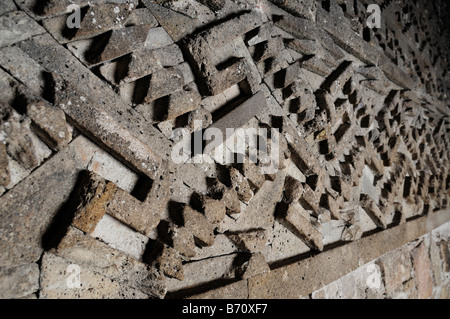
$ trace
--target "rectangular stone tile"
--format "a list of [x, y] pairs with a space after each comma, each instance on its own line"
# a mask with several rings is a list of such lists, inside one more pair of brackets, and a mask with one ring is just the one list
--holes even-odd
[[209, 128], [219, 129], [222, 133], [224, 138], [226, 137], [226, 128], [239, 128], [245, 125], [252, 117], [256, 116], [259, 112], [263, 110], [266, 104], [266, 100], [263, 92], [261, 91], [251, 97], [232, 111], [224, 116], [220, 119], [212, 124]]
[[45, 29], [43, 28], [35, 21], [22, 11], [12, 11], [0, 16], [0, 47], [2, 47], [16, 43], [36, 35], [40, 34], [45, 33]]
[[137, 170], [142, 172], [151, 178], [155, 178], [158, 170], [162, 167], [163, 163], [162, 159], [151, 149], [134, 136], [124, 127], [117, 123], [109, 113], [100, 107], [89, 97], [85, 97], [78, 92], [76, 87], [71, 84], [67, 83], [68, 87], [56, 92], [55, 104], [59, 107], [73, 120], [85, 130], [94, 135], [96, 139], [100, 141], [105, 145], [114, 150], [125, 160], [131, 163]]
[[333, 13], [333, 14], [328, 13], [318, 6], [316, 20], [318, 24], [318, 27], [323, 27], [328, 32], [338, 45], [351, 54], [352, 54], [364, 62], [370, 64], [377, 65], [379, 59], [380, 53], [361, 38], [350, 28], [346, 19], [342, 14]]
[[70, 262], [100, 274], [105, 277], [123, 284], [137, 289], [144, 293], [155, 297], [162, 298], [166, 294], [165, 283], [165, 277], [157, 270], [153, 267], [143, 263], [96, 239], [70, 226], [68, 231], [57, 247], [50, 252], [65, 259]]
[[234, 267], [234, 260], [238, 254], [232, 254], [190, 262], [183, 265], [184, 270], [185, 280], [181, 281], [173, 278], [166, 278], [168, 292], [174, 292], [186, 289], [187, 290], [197, 286], [197, 287], [215, 280], [226, 279], [231, 279], [234, 275], [233, 271]]
[[391, 294], [402, 288], [402, 284], [411, 278], [412, 274], [412, 267], [409, 249], [408, 250], [406, 247], [395, 250], [384, 255], [379, 259], [376, 262], [380, 267], [384, 277], [385, 286], [387, 294]]
[[83, 176], [77, 193], [79, 202], [71, 224], [71, 225], [88, 234], [93, 232], [97, 226], [98, 223], [106, 213], [106, 206], [112, 199], [118, 187], [112, 183], [105, 180], [99, 176], [93, 173], [85, 173]]
[[91, 235], [92, 236], [105, 242], [112, 247], [125, 253], [137, 260], [141, 260], [147, 243], [149, 238], [139, 233], [107, 214], [105, 214], [100, 220]]
[[39, 289], [39, 278], [40, 272], [38, 264], [34, 263], [11, 267], [0, 267], [0, 298], [4, 299], [21, 298], [29, 295], [35, 292]]
[[42, 238], [50, 223], [61, 207], [68, 199], [78, 177], [78, 173], [87, 166], [92, 155], [98, 148], [85, 138], [80, 136], [73, 141], [64, 151], [58, 153], [42, 166], [36, 170], [24, 181], [8, 192], [9, 195], [0, 197], [0, 249], [2, 253], [0, 257], [0, 265], [4, 266], [28, 263], [37, 261], [43, 250], [42, 243]]
[[151, 26], [143, 25], [138, 26], [131, 26], [121, 30], [112, 30], [110, 35], [107, 40], [107, 44], [102, 44], [101, 50], [98, 54], [94, 48], [87, 58], [87, 61], [91, 64], [96, 64], [105, 62], [127, 54], [144, 46], [150, 33]]
[[20, 81], [30, 90], [39, 95], [42, 93], [45, 85], [44, 78], [42, 74], [42, 70], [37, 62], [32, 59], [19, 48], [16, 46], [11, 46], [0, 49], [0, 64], [14, 77]]
[[314, 40], [317, 38], [318, 30], [316, 29], [316, 25], [307, 19], [292, 16], [292, 15], [287, 14], [276, 18], [274, 24], [278, 27], [293, 35], [295, 37], [299, 39], [306, 40]]
[[[43, 299], [148, 299], [149, 295], [143, 293], [137, 289], [115, 280], [104, 276], [102, 272], [97, 272], [85, 267], [72, 263], [65, 259], [46, 252], [42, 258], [42, 272], [40, 280], [40, 284], [41, 288], [39, 297]], [[79, 279], [79, 286], [74, 286], [78, 284], [77, 279]]]
[[56, 151], [60, 150], [67, 146], [72, 139], [72, 135], [69, 129], [64, 112], [60, 109], [53, 106], [46, 101], [40, 98], [38, 99], [28, 101], [26, 114], [30, 118], [37, 129], [35, 131], [38, 136], [51, 148]]

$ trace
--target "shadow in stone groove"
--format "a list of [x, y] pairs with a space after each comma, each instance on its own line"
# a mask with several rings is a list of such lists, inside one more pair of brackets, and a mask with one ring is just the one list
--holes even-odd
[[53, 104], [55, 103], [55, 86], [56, 88], [55, 78], [52, 74], [52, 73], [45, 71], [41, 71], [41, 76], [44, 82], [44, 86], [42, 90], [42, 98]]
[[44, 13], [44, 11], [47, 6], [51, 1], [49, 0], [35, 0], [32, 8], [33, 12], [39, 15], [43, 15]]
[[169, 216], [172, 221], [179, 226], [183, 225], [183, 219], [182, 214], [184, 207], [186, 204], [170, 200], [168, 203]]
[[82, 171], [79, 175], [76, 182], [74, 187], [67, 200], [60, 208], [54, 217], [51, 223], [44, 234], [42, 238], [41, 244], [45, 251], [49, 250], [56, 247], [62, 239], [66, 233], [68, 228], [71, 224], [77, 207], [81, 200], [80, 192], [83, 186], [86, 182], [88, 175], [88, 171]]
[[221, 278], [223, 279], [218, 279], [196, 286], [187, 288], [172, 292], [170, 292], [166, 295], [165, 299], [176, 299], [187, 298], [196, 295], [231, 284], [241, 280], [239, 279], [231, 279]]

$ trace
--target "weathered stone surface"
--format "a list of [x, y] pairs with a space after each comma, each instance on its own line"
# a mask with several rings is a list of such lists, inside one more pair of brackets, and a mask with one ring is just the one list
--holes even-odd
[[297, 38], [301, 39], [314, 40], [315, 35], [318, 33], [314, 24], [312, 24], [310, 20], [304, 18], [296, 17], [287, 14], [280, 17], [275, 21], [275, 25], [296, 37]]
[[38, 155], [33, 138], [33, 135], [30, 128], [31, 122], [30, 120], [21, 116], [12, 108], [6, 105], [2, 104], [0, 110], [2, 119], [7, 119], [0, 122], [0, 130], [4, 133], [4, 138], [7, 143], [7, 152], [11, 157], [22, 165], [25, 169], [32, 170], [38, 166], [42, 160]]
[[75, 227], [87, 233], [92, 233], [95, 229], [98, 223], [106, 212], [106, 207], [111, 201], [117, 189], [116, 185], [110, 182], [107, 182], [97, 175], [93, 173], [86, 173], [79, 193], [80, 202], [76, 210], [72, 224]]
[[376, 263], [379, 265], [383, 275], [386, 289], [386, 293], [391, 294], [395, 292], [401, 288], [402, 284], [411, 278], [412, 267], [409, 250], [406, 248], [401, 248], [383, 255]]
[[303, 216], [298, 207], [293, 205], [289, 205], [285, 203], [280, 203], [277, 209], [277, 217], [280, 221], [286, 227], [297, 236], [301, 239], [312, 249], [323, 251], [323, 237], [321, 233], [311, 225], [311, 222]]
[[261, 172], [261, 168], [257, 166], [254, 162], [247, 157], [245, 157], [242, 166], [242, 170], [243, 174], [250, 182], [252, 184], [257, 188], [261, 188], [265, 180], [264, 176]]
[[430, 297], [432, 293], [433, 285], [431, 274], [431, 265], [426, 245], [423, 242], [411, 252], [411, 254], [415, 275], [417, 285], [418, 297], [420, 299], [426, 299]]
[[247, 180], [236, 168], [231, 167], [229, 171], [231, 180], [231, 188], [235, 190], [237, 193], [239, 200], [240, 200], [245, 203], [249, 203], [250, 201], [253, 197], [253, 193]]
[[45, 299], [123, 299], [146, 299], [150, 297], [137, 289], [128, 286], [108, 277], [103, 275], [102, 272], [96, 272], [88, 268], [80, 267], [80, 288], [69, 288], [71, 277], [75, 274], [70, 267], [74, 265], [69, 261], [50, 253], [46, 252], [43, 256], [42, 261], [42, 271], [40, 279], [40, 298]]
[[241, 264], [236, 270], [237, 276], [242, 279], [247, 279], [259, 275], [263, 276], [265, 274], [270, 272], [270, 269], [265, 260], [263, 255], [260, 253], [255, 253], [247, 257], [248, 259]]
[[90, 235], [101, 240], [110, 246], [129, 255], [137, 260], [141, 260], [147, 244], [149, 240], [147, 237], [136, 231], [107, 214], [105, 214], [100, 220], [94, 230]]
[[345, 228], [342, 233], [341, 238], [341, 240], [346, 241], [352, 241], [357, 240], [362, 237], [363, 233], [362, 228], [357, 225], [352, 225], [350, 226]]
[[[410, 279], [400, 269], [392, 279], [376, 265], [376, 274], [358, 274], [351, 271], [380, 255], [422, 235], [449, 218], [439, 212], [448, 207], [448, 121], [446, 75], [446, 41], [428, 41], [432, 38], [445, 38], [449, 28], [436, 28], [435, 9], [431, 4], [410, 2], [382, 4], [383, 15], [381, 31], [364, 26], [366, 3], [346, 1], [194, 1], [51, 0], [44, 3], [34, 0], [6, 1], [0, 10], [2, 21], [7, 24], [6, 43], [0, 44], [0, 90], [1, 104], [0, 140], [0, 267], [12, 268], [41, 261], [43, 249], [61, 257], [56, 247], [67, 227], [80, 235], [84, 260], [81, 267], [88, 269], [93, 288], [103, 279], [107, 283], [98, 295], [83, 291], [83, 296], [116, 296], [118, 292], [154, 297], [164, 296], [159, 279], [167, 275], [171, 297], [183, 297], [229, 286], [244, 276], [245, 298], [263, 295], [270, 296], [308, 297], [326, 283], [330, 286], [311, 297], [416, 298], [421, 294], [436, 298], [447, 296], [448, 244], [447, 231], [422, 238], [430, 253], [432, 292], [413, 266]], [[224, 132], [228, 128], [266, 128], [270, 133], [269, 141], [280, 141], [279, 161], [264, 155], [254, 163], [222, 167], [231, 164], [219, 156], [221, 144], [208, 155], [197, 154], [190, 163], [174, 164], [171, 151], [178, 139], [174, 135], [180, 127], [197, 136], [210, 126]], [[162, 242], [161, 269], [154, 269], [153, 289], [136, 289], [138, 280], [118, 266], [116, 272], [103, 266], [97, 243], [123, 261], [125, 257], [140, 269], [146, 243]], [[271, 263], [272, 272], [256, 275], [248, 264], [236, 273], [236, 254], [252, 257], [241, 238], [230, 241], [226, 234], [251, 234], [263, 230], [267, 241], [255, 250]], [[302, 226], [309, 225], [330, 249], [319, 253], [309, 250], [315, 246], [274, 219], [283, 205], [298, 212]], [[46, 278], [61, 282], [61, 289], [52, 291], [48, 286], [25, 296], [64, 296], [68, 270]], [[85, 195], [79, 172], [86, 170], [97, 173], [100, 186]], [[65, 21], [74, 5], [81, 5], [83, 28], [69, 30]], [[232, 152], [228, 158], [253, 158], [252, 150], [239, 150], [230, 139], [223, 146]], [[181, 208], [190, 207], [198, 212], [187, 226]], [[64, 262], [80, 264], [81, 254], [59, 261], [62, 270]], [[196, 207], [192, 193], [205, 196]], [[273, 152], [275, 144], [257, 143]], [[409, 19], [417, 9], [422, 19]], [[290, 188], [286, 175], [296, 179]], [[98, 146], [86, 141], [80, 134], [92, 139]], [[237, 133], [232, 140], [243, 141]], [[170, 73], [182, 76], [171, 80]], [[110, 195], [103, 190], [110, 184]], [[282, 131], [280, 138], [272, 129]]]
[[68, 87], [62, 88], [57, 91], [55, 104], [59, 106], [64, 112], [86, 130], [92, 132], [98, 132], [95, 137], [110, 147], [121, 151], [117, 152], [127, 160], [132, 162], [136, 169], [144, 172], [151, 178], [155, 177], [163, 162], [159, 156], [151, 149], [130, 133], [126, 128], [115, 122], [111, 115], [94, 103], [90, 97], [85, 97], [77, 92], [75, 88], [68, 84]]
[[217, 11], [221, 10], [224, 6], [225, 4], [225, 0], [199, 0], [199, 2], [207, 6], [213, 11]]
[[251, 70], [252, 68], [244, 57], [229, 59], [225, 65], [213, 63], [216, 54], [219, 53], [218, 49], [228, 43], [247, 32], [259, 26], [262, 22], [260, 13], [253, 11], [253, 12], [241, 14], [233, 18], [206, 30], [186, 40], [184, 44], [194, 64], [193, 65], [194, 72], [198, 74], [203, 84], [201, 88], [209, 95], [215, 95], [236, 84], [245, 79], [248, 74], [250, 84], [255, 74]]
[[152, 27], [156, 27], [159, 25], [157, 20], [147, 8], [135, 8], [130, 14], [126, 20], [125, 24], [126, 26], [131, 25], [151, 25]]
[[0, 267], [0, 298], [2, 299], [21, 298], [29, 295], [35, 292], [39, 289], [39, 275], [40, 273], [38, 264], [34, 263], [11, 267]]
[[81, 22], [80, 26], [75, 35], [74, 39], [78, 39], [90, 37], [103, 33], [113, 28], [121, 27], [124, 24], [131, 13], [135, 9], [135, 5], [131, 3], [110, 3], [108, 4], [102, 4], [95, 6], [90, 6], [86, 14]]
[[156, 242], [152, 246], [151, 251], [146, 258], [147, 262], [152, 264], [158, 269], [162, 271], [166, 276], [180, 280], [184, 280], [184, 275], [183, 271], [182, 260], [180, 256], [177, 251], [173, 248], [164, 244]]
[[256, 230], [251, 230], [243, 232], [231, 232], [226, 234], [235, 244], [240, 250], [251, 253], [257, 253], [262, 251], [267, 242], [267, 234], [266, 230], [262, 229], [254, 229]]
[[158, 228], [159, 234], [166, 244], [170, 245], [172, 247], [180, 254], [186, 259], [190, 259], [196, 255], [195, 248], [195, 241], [192, 233], [188, 231], [185, 227], [178, 227], [172, 224], [161, 222]]
[[[119, 188], [118, 187], [106, 208], [106, 210], [109, 214], [145, 235], [148, 235], [150, 231], [156, 228], [160, 221], [160, 214], [165, 207], [154, 207], [150, 204], [151, 200], [149, 195], [143, 202], [129, 194], [129, 193]], [[163, 201], [167, 194], [167, 185], [164, 185], [162, 190], [163, 192], [160, 197]], [[153, 190], [158, 185], [152, 185]]]
[[201, 245], [207, 246], [211, 246], [214, 242], [214, 229], [212, 224], [204, 215], [188, 206], [185, 206], [182, 213], [183, 222], [183, 226], [192, 233], [197, 242]]
[[224, 219], [226, 212], [226, 206], [224, 200], [215, 199], [204, 195], [199, 194], [195, 194], [191, 200], [191, 205], [197, 210], [203, 213], [206, 217], [213, 225], [217, 225], [219, 223]]
[[325, 10], [318, 8], [316, 20], [331, 36], [335, 42], [345, 50], [354, 55], [366, 63], [376, 65], [380, 56], [377, 50], [375, 50], [366, 42], [361, 38], [355, 34], [353, 30], [351, 30], [343, 15], [337, 15], [333, 18], [329, 18]]
[[303, 190], [302, 195], [299, 200], [300, 204], [306, 209], [312, 211], [315, 215], [319, 215], [319, 199], [316, 194], [311, 188], [308, 184], [305, 184]]
[[446, 241], [442, 240], [439, 245], [440, 247], [441, 257], [445, 262], [443, 266], [444, 266], [444, 271], [446, 272], [450, 272], [450, 250], [448, 242], [448, 240]]
[[[126, 104], [117, 96], [113, 90], [91, 72], [70, 53], [61, 46], [49, 35], [43, 35], [34, 37], [20, 43], [20, 48], [32, 58], [39, 62], [40, 65], [49, 72], [54, 72], [60, 75], [69, 82], [76, 84], [78, 95], [86, 98], [89, 97], [93, 99], [97, 105], [109, 104], [105, 109], [110, 116], [115, 119], [120, 126], [126, 127], [130, 134], [149, 145], [161, 156], [166, 159], [170, 158], [170, 148], [172, 144], [166, 137], [148, 122], [135, 110]], [[95, 96], [91, 95], [92, 89], [96, 92]], [[141, 163], [137, 166], [142, 167]], [[87, 118], [92, 117], [88, 115]]]
[[261, 228], [267, 229], [272, 227], [275, 218], [274, 215], [276, 204], [281, 200], [284, 182], [286, 174], [283, 170], [276, 174], [274, 181], [266, 181], [256, 194], [246, 209], [238, 218], [233, 226], [228, 230], [233, 231], [240, 231]]
[[159, 59], [156, 56], [154, 50], [150, 50], [145, 47], [135, 51], [131, 55], [131, 60], [127, 67], [127, 72], [126, 76], [121, 80], [126, 83], [133, 82], [156, 71], [161, 70], [163, 66]]
[[230, 215], [235, 215], [241, 212], [240, 202], [237, 193], [234, 189], [226, 187], [226, 186], [216, 179], [208, 190], [209, 195], [213, 198], [224, 202], [226, 209], [226, 213]]
[[0, 63], [9, 73], [25, 85], [27, 86], [27, 91], [33, 91], [34, 93], [41, 94], [44, 88], [44, 75], [38, 63], [32, 59], [19, 48], [16, 46], [8, 46], [0, 49]]
[[[112, 3], [127, 3], [132, 4], [135, 6], [139, 3], [135, 0], [124, 0], [126, 1], [116, 0], [109, 1], [101, 0], [94, 0], [90, 1], [84, 0], [53, 0], [45, 2], [45, 4], [35, 9], [39, 15], [52, 15], [64, 13], [67, 11], [70, 4], [74, 4], [80, 7], [83, 7], [89, 4], [92, 5], [99, 5], [103, 4], [107, 2]], [[25, 9], [31, 4], [28, 3], [22, 3]]]
[[150, 102], [170, 94], [179, 90], [182, 88], [184, 82], [181, 72], [174, 68], [170, 68], [168, 69], [162, 69], [152, 74], [148, 93], [145, 99], [146, 102]]
[[2, 47], [16, 43], [33, 36], [44, 33], [45, 31], [39, 24], [27, 15], [22, 11], [12, 11], [0, 16], [0, 47]]
[[5, 0], [1, 9], [0, 10], [0, 15], [2, 15], [7, 12], [16, 10], [17, 8], [13, 0]]
[[201, 101], [201, 97], [199, 93], [194, 89], [189, 87], [185, 87], [183, 91], [177, 92], [173, 94], [168, 97], [168, 105], [167, 114], [164, 120], [171, 120], [176, 118], [182, 115], [195, 110], [199, 108]]
[[306, 0], [295, 0], [291, 1], [275, 0], [269, 0], [273, 3], [281, 7], [293, 15], [313, 20], [315, 19], [316, 5], [316, 1]]
[[317, 159], [314, 155], [314, 152], [309, 152], [307, 144], [303, 137], [299, 136], [299, 133], [292, 125], [288, 119], [282, 118], [281, 131], [287, 141], [289, 145], [289, 149], [291, 153], [291, 159], [305, 176], [314, 175], [319, 175], [315, 172], [320, 169], [320, 165]]
[[130, 26], [123, 30], [112, 30], [107, 45], [100, 49], [100, 53], [97, 53], [94, 49], [88, 59], [91, 64], [96, 64], [108, 61], [117, 58], [142, 47], [144, 47], [151, 30], [151, 26], [143, 25], [138, 26]]
[[[224, 234], [220, 233], [221, 229], [219, 227], [217, 230], [218, 233], [215, 236], [215, 240], [213, 245], [208, 247], [200, 247], [196, 246], [195, 249], [196, 255], [189, 260], [192, 261], [201, 260], [207, 258], [216, 258], [220, 256], [237, 253], [238, 249], [230, 239]], [[227, 216], [226, 218], [231, 218]]]
[[10, 182], [11, 181], [9, 169], [9, 164], [5, 145], [2, 141], [0, 144], [0, 185], [3, 186], [7, 186]]
[[361, 194], [360, 199], [361, 206], [377, 225], [377, 226], [382, 228], [386, 228], [386, 217], [383, 213], [375, 203], [369, 196], [365, 194]]
[[[0, 259], [0, 264], [3, 266], [29, 263], [37, 261], [43, 250], [42, 243], [42, 238], [46, 231], [48, 226], [61, 207], [68, 199], [80, 171], [88, 165], [91, 155], [98, 148], [83, 137], [77, 137], [64, 151], [57, 154], [53, 157], [43, 166], [39, 168], [25, 181], [17, 186], [9, 192], [7, 197], [0, 197], [0, 216], [2, 216], [0, 225], [0, 249], [2, 253]], [[23, 223], [24, 218], [28, 221]]]
[[82, 269], [85, 268], [90, 270], [112, 280], [113, 282], [117, 281], [121, 285], [132, 287], [145, 294], [160, 298], [164, 297], [166, 292], [164, 276], [155, 268], [140, 262], [103, 243], [88, 235], [84, 234], [78, 230], [70, 227], [67, 233], [53, 253], [71, 263], [78, 264]]
[[29, 116], [40, 131], [37, 132], [44, 141], [55, 150], [59, 150], [65, 147], [71, 140], [72, 136], [68, 129], [64, 112], [59, 109], [49, 105], [43, 101], [34, 101], [27, 105], [27, 116]]
[[202, 23], [190, 17], [174, 11], [154, 3], [153, 1], [144, 0], [143, 2], [145, 5], [151, 12], [158, 21], [164, 28], [173, 40], [177, 42], [185, 36], [192, 33], [196, 27], [200, 26]]
[[266, 102], [264, 94], [262, 91], [260, 91], [240, 105], [232, 111], [208, 127], [213, 128], [220, 130], [224, 136], [231, 137], [226, 135], [226, 128], [239, 128], [243, 126], [254, 116], [258, 115], [259, 112], [266, 106]]
[[168, 292], [176, 292], [180, 293], [184, 289], [188, 289], [205, 284], [212, 281], [219, 280], [223, 280], [225, 281], [234, 278], [234, 262], [237, 254], [230, 254], [226, 255], [213, 258], [208, 258], [187, 263], [183, 265], [185, 280], [181, 281], [173, 278], [167, 278], [166, 282]]
[[327, 90], [330, 94], [334, 95], [341, 91], [346, 83], [354, 73], [354, 69], [353, 65], [351, 61], [344, 61], [326, 80], [324, 83], [323, 88]]

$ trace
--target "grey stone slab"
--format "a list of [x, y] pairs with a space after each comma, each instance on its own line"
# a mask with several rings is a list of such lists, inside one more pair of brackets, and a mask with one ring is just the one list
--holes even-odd
[[29, 295], [35, 292], [39, 289], [39, 275], [40, 273], [38, 264], [34, 263], [11, 267], [0, 267], [0, 299], [21, 298]]
[[21, 11], [12, 11], [0, 16], [0, 47], [10, 45], [21, 41], [33, 36], [40, 34], [45, 33], [45, 29], [43, 28], [35, 21], [23, 12]]
[[[65, 259], [50, 253], [46, 252], [42, 259], [42, 272], [40, 280], [41, 289], [39, 297], [42, 299], [149, 299], [148, 295], [143, 293], [137, 289], [118, 282], [103, 275], [102, 272], [97, 272], [73, 263]], [[75, 286], [76, 281], [79, 277], [79, 286]]]
[[43, 250], [43, 237], [52, 220], [58, 212], [60, 208], [68, 199], [80, 171], [87, 166], [92, 155], [97, 148], [90, 142], [83, 137], [77, 137], [64, 151], [57, 154], [16, 187], [8, 192], [9, 195], [0, 197], [0, 249], [2, 253], [0, 259], [0, 266], [9, 266], [33, 262], [38, 260]]
[[45, 84], [44, 77], [44, 73], [42, 69], [37, 62], [32, 59], [19, 48], [15, 46], [11, 46], [0, 49], [0, 64], [14, 77], [26, 85], [28, 89], [32, 90], [39, 95], [41, 94]]
[[17, 8], [13, 0], [4, 0], [2, 5], [0, 9], [0, 15], [2, 15], [6, 13], [11, 11], [15, 11]]
[[135, 288], [145, 294], [160, 298], [164, 297], [166, 292], [165, 283], [165, 278], [162, 273], [152, 266], [141, 262], [124, 253], [89, 235], [87, 235], [73, 227], [69, 227], [66, 234], [59, 244], [56, 249], [52, 249], [51, 253], [63, 258], [72, 263], [100, 274], [105, 277], [124, 285]]
[[219, 129], [222, 133], [225, 138], [226, 135], [226, 128], [239, 128], [243, 126], [253, 117], [258, 115], [264, 108], [266, 104], [264, 93], [260, 91], [229, 113], [217, 121], [212, 124], [209, 128], [214, 128]]

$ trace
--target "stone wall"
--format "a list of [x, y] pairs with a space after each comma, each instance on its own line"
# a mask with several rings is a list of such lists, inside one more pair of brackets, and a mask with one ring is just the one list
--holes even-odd
[[[448, 289], [449, 177], [449, 51], [448, 5], [445, 1], [341, 0], [216, 0], [210, 1], [178, 0], [4, 0], [0, 14], [0, 298], [351, 298], [446, 298]], [[381, 11], [380, 28], [369, 28], [367, 5], [376, 3]], [[188, 145], [200, 136], [200, 145]], [[69, 28], [79, 18], [80, 25]]]
[[449, 267], [450, 263], [449, 246], [449, 230], [450, 224], [447, 223], [419, 238], [383, 255], [367, 264], [314, 292], [309, 296], [314, 299], [328, 298], [337, 299], [377, 299], [381, 298], [402, 299], [449, 299], [450, 279]]

